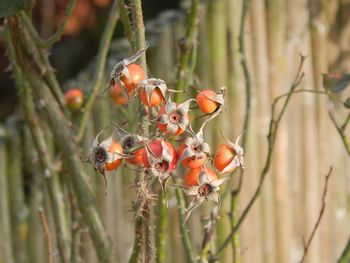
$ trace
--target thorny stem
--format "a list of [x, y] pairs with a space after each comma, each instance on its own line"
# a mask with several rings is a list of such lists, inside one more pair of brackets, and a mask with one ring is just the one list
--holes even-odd
[[[97, 212], [91, 201], [91, 192], [84, 178], [84, 170], [78, 155], [78, 148], [74, 143], [74, 137], [69, 123], [61, 112], [57, 103], [47, 86], [38, 75], [38, 74], [28, 63], [29, 58], [24, 55], [21, 47], [14, 49], [12, 41], [8, 41], [8, 46], [17, 52], [16, 56], [10, 58], [13, 60], [21, 67], [21, 71], [25, 73], [25, 78], [31, 84], [30, 86], [35, 93], [42, 100], [44, 109], [48, 117], [47, 121], [53, 133], [57, 144], [62, 152], [63, 160], [70, 174], [67, 178], [71, 180], [81, 213], [84, 220], [89, 229], [91, 238], [94, 245], [100, 262], [115, 262], [112, 248]], [[13, 25], [8, 25], [15, 33], [17, 28]]]
[[[55, 75], [54, 70], [51, 66], [48, 55], [49, 54], [46, 50], [41, 47], [40, 42], [41, 39], [33, 26], [32, 22], [25, 12], [21, 11], [19, 17], [20, 15], [21, 20], [24, 24], [23, 30], [28, 32], [32, 40], [26, 41], [28, 46], [33, 49], [33, 52], [38, 54], [38, 59], [40, 59], [41, 65], [36, 65], [44, 72], [41, 72], [47, 80], [49, 84], [50, 89], [55, 97], [64, 113], [68, 116], [68, 111], [65, 105], [64, 97], [62, 92], [58, 81]], [[34, 44], [29, 41], [33, 40]], [[22, 38], [25, 39], [27, 38]]]
[[[187, 27], [185, 36], [182, 40], [182, 44], [180, 47], [181, 52], [179, 65], [177, 69], [176, 77], [177, 81], [176, 86], [176, 90], [181, 91], [185, 89], [188, 81], [191, 77], [189, 65], [191, 50], [197, 45], [196, 40], [198, 21], [198, 12], [200, 0], [192, 0], [191, 9], [188, 19]], [[182, 94], [179, 92], [175, 94], [175, 99], [177, 102]]]
[[76, 4], [77, 0], [70, 0], [66, 8], [65, 17], [63, 21], [62, 21], [57, 30], [52, 36], [51, 35], [47, 41], [46, 40], [45, 46], [49, 47], [53, 45], [55, 42], [59, 41], [63, 34], [67, 23], [73, 11]]
[[[68, 249], [68, 234], [67, 223], [65, 219], [65, 215], [64, 206], [61, 198], [62, 194], [58, 180], [58, 175], [52, 166], [52, 161], [49, 155], [49, 152], [47, 148], [47, 144], [45, 140], [43, 131], [38, 123], [38, 117], [36, 114], [32, 96], [28, 86], [24, 79], [19, 67], [16, 63], [16, 60], [12, 60], [12, 69], [14, 73], [17, 87], [19, 91], [20, 99], [24, 111], [25, 117], [27, 123], [37, 151], [41, 158], [39, 158], [42, 168], [46, 175], [45, 183], [49, 190], [49, 196], [51, 204], [53, 208], [53, 214], [57, 236], [57, 242], [62, 262], [68, 262], [67, 247]], [[8, 47], [10, 57], [15, 57], [15, 51], [11, 46]], [[8, 41], [10, 41], [10, 37], [7, 29], [6, 36]]]
[[[135, 208], [135, 233], [133, 250], [129, 262], [138, 262], [142, 253], [142, 249], [145, 248], [145, 260], [153, 260], [154, 251], [153, 242], [154, 244], [153, 217], [153, 209], [150, 200], [144, 200], [148, 198], [148, 191], [147, 186], [145, 183], [145, 176], [144, 172], [139, 172], [135, 180], [137, 191], [141, 193], [137, 195], [135, 203], [138, 205]], [[134, 29], [133, 39], [129, 39], [133, 47], [134, 52], [144, 49], [146, 45], [145, 38], [145, 29], [143, 19], [141, 0], [132, 0], [131, 2], [133, 23]], [[141, 103], [139, 103], [139, 115], [138, 119], [139, 123], [139, 129], [143, 131], [145, 136], [148, 137], [148, 127], [143, 126], [146, 120], [144, 114], [142, 114], [143, 110]], [[139, 60], [144, 72], [147, 73], [146, 55], [144, 51]]]
[[[243, 71], [245, 82], [245, 97], [246, 101], [245, 106], [245, 112], [243, 129], [242, 142], [242, 148], [245, 149], [248, 134], [250, 117], [251, 109], [251, 81], [247, 63], [245, 55], [244, 34], [246, 16], [248, 11], [249, 5], [249, 0], [243, 0], [241, 20], [240, 23], [240, 29], [238, 41], [239, 43], [239, 52], [241, 60], [241, 64]], [[241, 187], [243, 180], [244, 169], [240, 168], [239, 172], [238, 187], [231, 192], [230, 220], [231, 228], [234, 228], [236, 224], [236, 220], [235, 211], [238, 197]], [[234, 234], [231, 241], [233, 253], [233, 257], [235, 262], [237, 257], [237, 247], [238, 239]]]
[[135, 44], [134, 37], [133, 33], [132, 28], [128, 14], [127, 6], [125, 2], [125, 0], [118, 0], [119, 11], [120, 13], [120, 18], [123, 24], [124, 28], [124, 34], [127, 38], [131, 45], [133, 50], [137, 50]]
[[304, 74], [302, 71], [302, 67], [306, 58], [306, 57], [301, 55], [300, 63], [297, 72], [296, 76], [291, 86], [287, 96], [281, 110], [275, 118], [276, 110], [276, 106], [280, 99], [281, 98], [276, 98], [272, 104], [271, 117], [267, 139], [268, 141], [268, 150], [266, 159], [264, 167], [261, 173], [259, 183], [253, 195], [248, 204], [237, 221], [234, 227], [232, 228], [230, 233], [223, 243], [219, 246], [217, 252], [213, 257], [214, 260], [225, 248], [230, 242], [232, 238], [237, 232], [239, 228], [245, 219], [253, 205], [259, 196], [265, 179], [269, 171], [271, 164], [273, 151], [277, 133], [280, 123], [295, 89], [300, 83], [304, 76]]
[[47, 248], [47, 257], [48, 263], [53, 263], [52, 253], [53, 255], [52, 248], [52, 237], [45, 214], [42, 208], [40, 209], [39, 210], [39, 216], [42, 226], [44, 234], [46, 244]]
[[308, 239], [308, 240], [305, 244], [305, 242], [303, 239], [304, 245], [304, 249], [302, 258], [299, 263], [303, 263], [304, 261], [311, 244], [312, 241], [317, 230], [320, 225], [321, 220], [324, 213], [325, 208], [326, 204], [326, 198], [328, 186], [328, 182], [332, 172], [333, 168], [331, 166], [329, 170], [329, 171], [325, 178], [324, 188], [322, 198], [322, 205], [320, 210], [319, 215], [313, 228], [310, 236]]
[[104, 75], [107, 56], [114, 31], [119, 15], [117, 4], [116, 0], [114, 0], [113, 4], [110, 10], [109, 16], [106, 23], [102, 38], [100, 42], [99, 51], [97, 57], [97, 68], [93, 83], [92, 89], [90, 94], [87, 99], [84, 108], [84, 112], [80, 120], [79, 125], [79, 130], [77, 138], [78, 142], [82, 140], [86, 126], [90, 116], [97, 94], [99, 93], [102, 87]]

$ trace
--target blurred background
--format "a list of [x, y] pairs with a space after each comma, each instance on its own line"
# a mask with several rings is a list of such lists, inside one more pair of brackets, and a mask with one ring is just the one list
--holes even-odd
[[[329, 97], [323, 94], [299, 93], [293, 96], [278, 133], [271, 169], [264, 184], [261, 195], [239, 231], [236, 262], [272, 263], [299, 262], [303, 252], [303, 239], [309, 236], [319, 214], [325, 177], [331, 165], [333, 170], [329, 184], [324, 215], [308, 254], [307, 262], [318, 263], [337, 262], [350, 237], [350, 158], [328, 114], [330, 105], [337, 121], [342, 124], [350, 112], [341, 104], [350, 94], [346, 89]], [[350, 69], [350, 0], [250, 0], [244, 31], [244, 44], [252, 88], [251, 101], [251, 114], [245, 158], [246, 169], [236, 211], [238, 215], [248, 202], [257, 186], [267, 153], [267, 135], [271, 112], [271, 104], [276, 96], [286, 93], [294, 79], [300, 60], [299, 53], [308, 56], [304, 66], [305, 77], [299, 88], [324, 91], [322, 74], [330, 72], [348, 73]], [[34, 152], [23, 119], [4, 47], [0, 46], [0, 177], [0, 224], [0, 262], [45, 262], [45, 244], [36, 208], [43, 206], [47, 212], [51, 231], [55, 235], [50, 204], [47, 199], [48, 189], [43, 185], [44, 175], [38, 168], [38, 154]], [[242, 71], [238, 39], [243, 1], [237, 0], [202, 1], [199, 14], [198, 49], [194, 80], [190, 85], [198, 89], [217, 89], [225, 85], [228, 91], [225, 111], [214, 124], [208, 125], [205, 135], [213, 150], [222, 141], [217, 124], [232, 142], [242, 133], [245, 107], [245, 79]], [[89, 92], [95, 67], [94, 59], [112, 0], [78, 0], [62, 39], [52, 47], [50, 60], [64, 89], [79, 87], [85, 92]], [[144, 0], [143, 5], [147, 39], [150, 44], [147, 54], [150, 75], [165, 79], [170, 87], [175, 83], [175, 70], [179, 55], [178, 41], [183, 35], [190, 1], [176, 1]], [[131, 171], [122, 167], [115, 177], [109, 174], [108, 196], [104, 197], [103, 182], [87, 163], [90, 172], [88, 180], [96, 195], [96, 204], [113, 243], [119, 262], [127, 262], [133, 245], [133, 215], [129, 211], [134, 196], [128, 187], [132, 184]], [[88, 152], [94, 134], [114, 121], [123, 122], [128, 116], [104, 93], [99, 95], [87, 132], [83, 152]], [[36, 3], [33, 16], [36, 28], [44, 39], [52, 34], [64, 16], [67, 0], [41, 0]], [[184, 262], [174, 194], [171, 190], [169, 194], [168, 232], [166, 262]], [[122, 23], [118, 22], [107, 64], [106, 76], [116, 62], [130, 54], [130, 47], [123, 35]], [[208, 213], [210, 204], [193, 213], [188, 224], [194, 249], [199, 251], [203, 235], [203, 219]], [[89, 236], [84, 227], [81, 231], [81, 262], [98, 262]], [[219, 244], [229, 231], [229, 197], [222, 202], [222, 215], [217, 228], [217, 240]], [[220, 262], [234, 262], [232, 250], [228, 248], [220, 258]], [[62, 189], [62, 202], [70, 199], [68, 192]], [[344, 133], [350, 137], [350, 127]], [[237, 184], [237, 178], [233, 177], [232, 184]]]

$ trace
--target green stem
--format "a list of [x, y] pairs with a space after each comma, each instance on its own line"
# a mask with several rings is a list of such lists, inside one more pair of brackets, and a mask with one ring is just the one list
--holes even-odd
[[[177, 188], [175, 188], [175, 193], [177, 201], [178, 206], [179, 218], [180, 229], [182, 242], [184, 247], [186, 262], [190, 263], [194, 263], [195, 261], [192, 250], [191, 242], [190, 237], [188, 231], [186, 227], [185, 216], [185, 201], [183, 193], [181, 189]], [[173, 176], [174, 184], [177, 184], [176, 178], [174, 177]]]
[[7, 160], [6, 141], [6, 134], [5, 129], [1, 124], [0, 129], [0, 163], [2, 164], [0, 167], [0, 251], [2, 255], [1, 257], [5, 262], [10, 263], [14, 263], [14, 260], [12, 248], [11, 221], [10, 218], [9, 197], [9, 193], [7, 175], [7, 165], [6, 167]]
[[[186, 86], [191, 76], [189, 69], [189, 62], [190, 58], [191, 50], [197, 45], [196, 40], [198, 21], [198, 12], [200, 1], [198, 0], [192, 0], [191, 9], [188, 19], [187, 27], [185, 36], [180, 47], [181, 50], [180, 61], [179, 65], [177, 69], [176, 77], [177, 81], [176, 86], [176, 90], [182, 90], [186, 89]], [[180, 99], [181, 93], [179, 92], [174, 94], [177, 102]]]
[[102, 38], [100, 42], [99, 51], [97, 57], [97, 67], [96, 74], [94, 78], [92, 89], [90, 94], [88, 97], [84, 106], [84, 112], [80, 120], [79, 125], [79, 129], [77, 137], [78, 143], [82, 140], [86, 126], [88, 121], [97, 95], [101, 91], [104, 75], [106, 62], [108, 53], [115, 28], [119, 15], [117, 8], [117, 4], [116, 0], [115, 0], [110, 10], [109, 16], [106, 23]]
[[340, 263], [348, 263], [350, 260], [350, 238], [349, 238], [345, 247], [340, 257], [337, 262]]
[[131, 23], [128, 14], [127, 7], [125, 3], [125, 0], [118, 0], [118, 4], [120, 12], [120, 17], [124, 27], [124, 34], [127, 38], [131, 45], [134, 51], [135, 50], [136, 50], [135, 42], [135, 38], [133, 34]]
[[156, 260], [157, 263], [164, 263], [165, 261], [166, 247], [167, 233], [168, 217], [167, 210], [168, 212], [167, 206], [167, 202], [166, 197], [163, 193], [159, 193], [158, 196], [158, 219], [156, 231], [156, 251], [157, 255]]

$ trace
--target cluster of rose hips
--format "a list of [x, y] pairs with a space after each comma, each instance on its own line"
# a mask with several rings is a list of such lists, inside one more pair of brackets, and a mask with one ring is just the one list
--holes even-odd
[[[219, 187], [227, 178], [218, 179], [217, 174], [205, 164], [212, 161], [217, 171], [224, 174], [232, 173], [236, 167], [243, 165], [243, 149], [238, 144], [238, 138], [235, 144], [225, 139], [226, 143], [219, 146], [213, 158], [210, 153], [210, 147], [204, 140], [203, 129], [207, 123], [221, 113], [224, 102], [225, 91], [224, 87], [218, 93], [212, 90], [206, 90], [200, 91], [195, 99], [190, 99], [179, 104], [171, 100], [173, 91], [168, 88], [164, 80], [153, 78], [147, 78], [143, 68], [135, 63], [144, 50], [142, 50], [118, 63], [111, 71], [109, 85], [110, 95], [118, 105], [128, 105], [129, 101], [136, 98], [145, 106], [149, 121], [153, 124], [154, 132], [147, 138], [135, 133], [129, 133], [115, 123], [115, 130], [111, 136], [99, 143], [99, 137], [103, 131], [98, 134], [92, 144], [90, 160], [94, 167], [103, 177], [106, 184], [105, 171], [114, 171], [120, 166], [123, 160], [127, 163], [145, 171], [149, 175], [158, 179], [164, 192], [166, 188], [166, 183], [170, 175], [179, 164], [189, 169], [184, 178], [184, 189], [187, 194], [195, 197], [187, 208], [186, 220], [191, 212], [205, 200], [212, 200], [219, 204], [219, 197], [218, 193]], [[198, 107], [207, 117], [197, 133], [192, 130], [188, 114], [191, 102], [196, 102]], [[169, 140], [173, 137], [181, 135], [186, 132], [187, 136], [181, 140], [178, 151]], [[77, 92], [72, 90], [65, 94], [68, 107], [74, 96]], [[83, 101], [81, 96], [76, 103], [72, 104], [76, 110], [78, 102]], [[151, 112], [155, 112], [153, 121]]]

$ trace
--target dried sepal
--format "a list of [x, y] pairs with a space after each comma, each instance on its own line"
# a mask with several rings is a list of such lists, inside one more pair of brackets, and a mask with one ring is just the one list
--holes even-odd
[[190, 99], [182, 103], [177, 105], [177, 104], [169, 99], [164, 106], [164, 110], [161, 109], [158, 116], [157, 120], [160, 125], [165, 125], [166, 127], [161, 131], [165, 131], [167, 134], [172, 135], [179, 134], [186, 130], [187, 127], [189, 123], [188, 114], [190, 103], [195, 99]]
[[216, 117], [222, 112], [224, 105], [226, 91], [226, 87], [221, 87], [219, 92], [215, 95], [211, 96], [203, 95], [210, 100], [211, 100], [217, 103], [218, 105], [218, 106], [214, 112], [207, 115], [210, 117], [204, 122], [206, 123], [210, 121]]
[[228, 180], [228, 178], [217, 179], [215, 180], [210, 180], [208, 175], [203, 167], [199, 175], [198, 181], [200, 185], [196, 186], [188, 187], [185, 191], [186, 194], [194, 197], [187, 208], [185, 214], [185, 222], [189, 218], [190, 214], [198, 207], [201, 205], [204, 200], [209, 200], [214, 201], [219, 206], [219, 196], [218, 192], [220, 189], [220, 185]]
[[179, 158], [180, 163], [181, 162], [186, 159], [191, 158], [205, 158], [205, 157], [210, 155], [210, 148], [209, 144], [205, 143], [204, 140], [203, 133], [203, 129], [205, 125], [205, 122], [201, 127], [200, 129], [196, 134], [193, 130], [190, 124], [188, 126], [186, 131], [191, 135], [184, 140], [184, 144], [186, 147], [182, 152]]
[[244, 153], [244, 149], [239, 145], [239, 141], [241, 137], [241, 135], [237, 137], [236, 141], [234, 143], [230, 141], [222, 134], [223, 137], [231, 149], [235, 152], [235, 156], [232, 160], [221, 172], [221, 173], [225, 173], [230, 171], [237, 167], [242, 166], [240, 167], [244, 168], [244, 156], [243, 158]]
[[129, 64], [133, 63], [138, 59], [140, 58], [142, 54], [146, 51], [147, 47], [147, 46], [143, 49], [138, 51], [134, 54], [129, 57], [125, 58], [121, 61], [116, 64], [113, 68], [110, 74], [110, 84], [112, 81], [116, 82], [121, 78], [119, 77], [124, 76], [128, 79], [130, 79], [130, 75], [128, 70], [127, 67]]
[[167, 86], [164, 80], [157, 78], [149, 78], [142, 80], [139, 84], [139, 89], [144, 89], [144, 90], [146, 94], [147, 101], [150, 102], [151, 100], [152, 94], [157, 88], [160, 91], [163, 97], [164, 100], [167, 92]]

